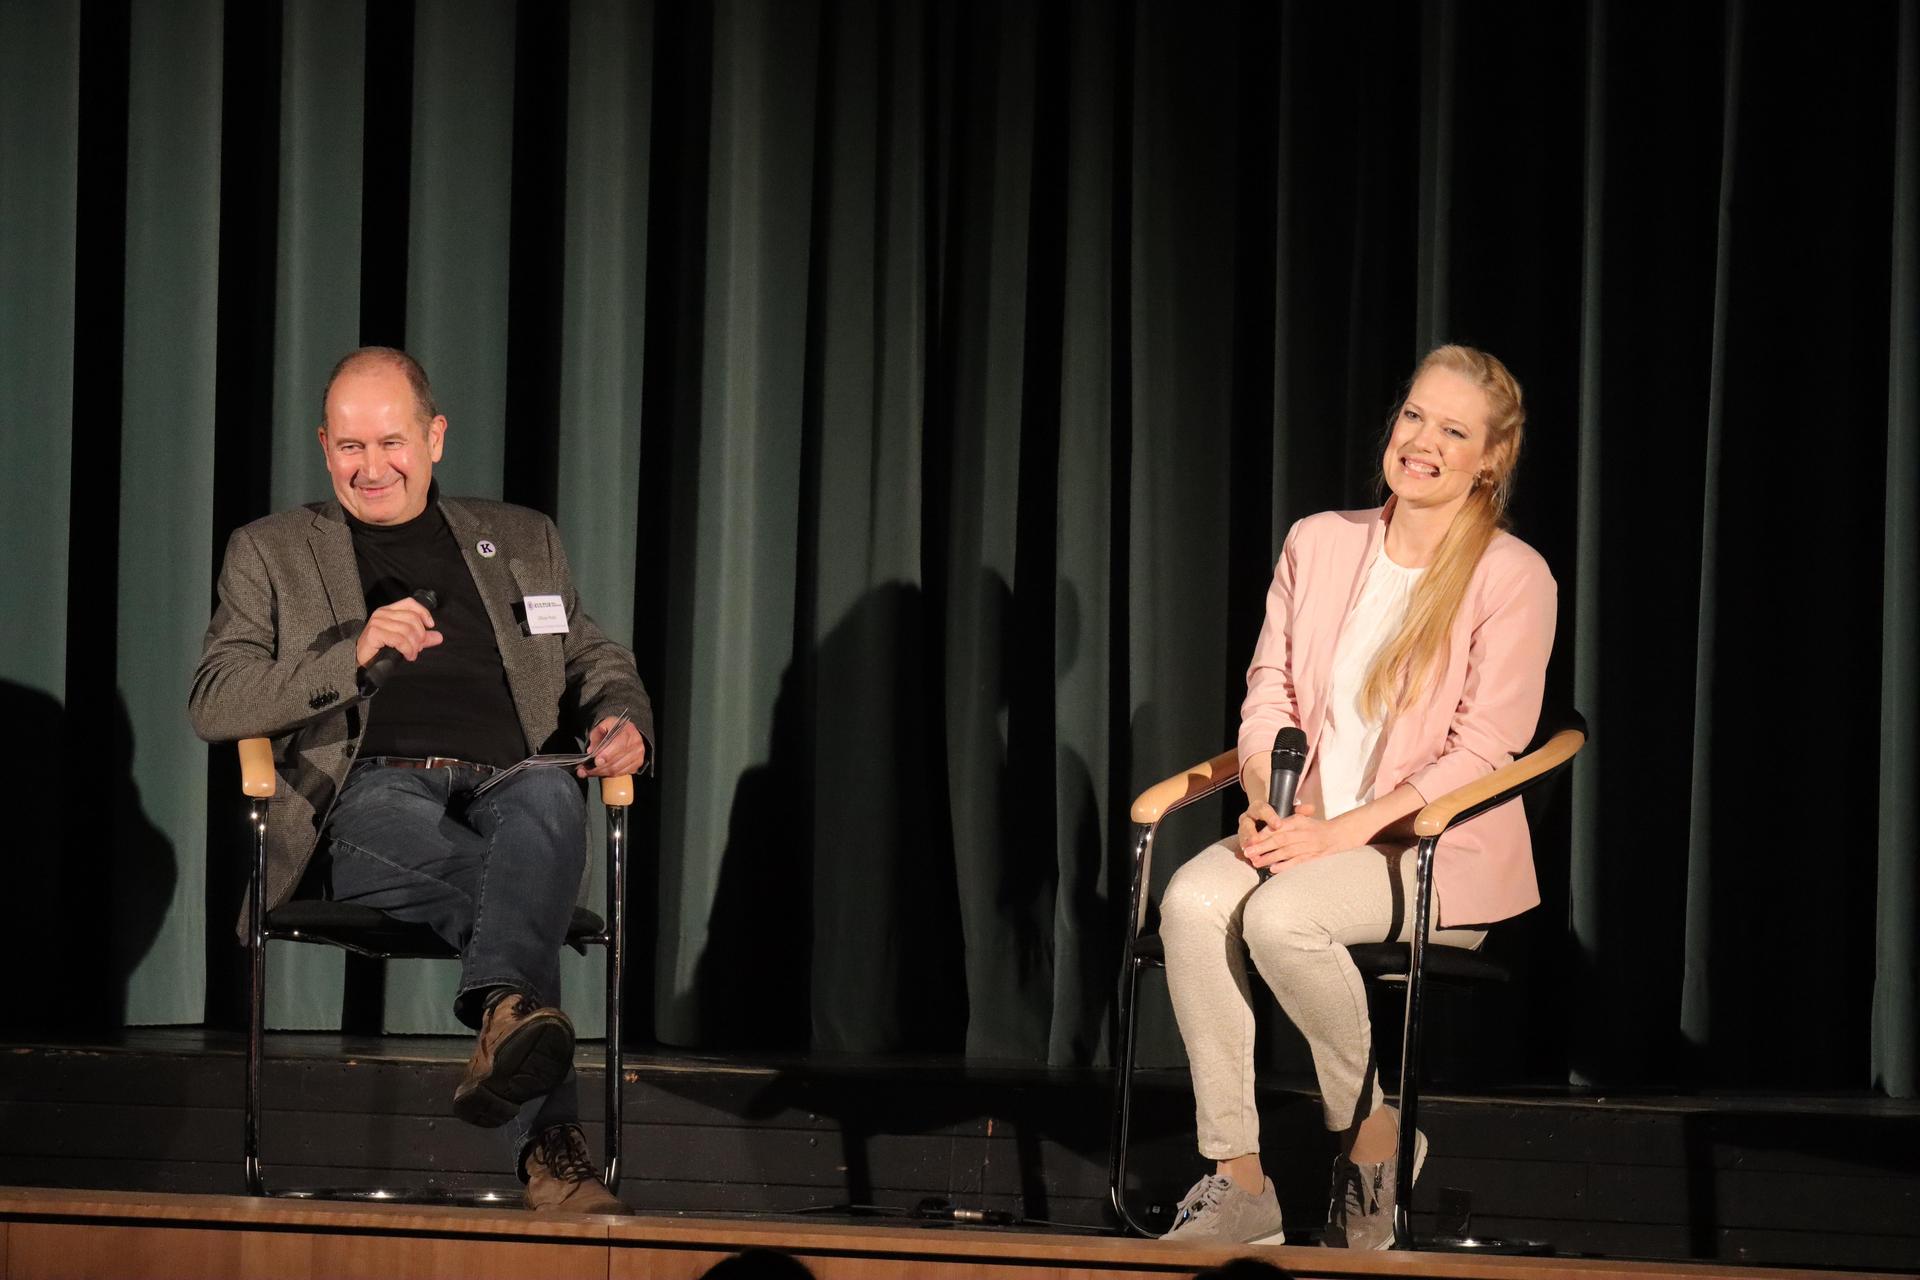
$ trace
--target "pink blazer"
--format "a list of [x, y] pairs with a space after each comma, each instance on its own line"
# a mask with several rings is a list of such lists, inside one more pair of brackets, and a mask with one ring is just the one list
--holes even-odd
[[[1444, 669], [1426, 696], [1389, 722], [1377, 772], [1376, 796], [1410, 783], [1428, 802], [1509, 762], [1528, 743], [1537, 725], [1556, 620], [1556, 584], [1543, 558], [1520, 539], [1502, 532], [1489, 546], [1477, 567], [1455, 623]], [[1249, 669], [1238, 746], [1241, 763], [1271, 750], [1276, 732], [1289, 724], [1304, 730], [1310, 746], [1301, 792], [1315, 788], [1318, 750], [1335, 650], [1343, 625], [1385, 532], [1384, 509], [1320, 513], [1298, 521], [1289, 532], [1269, 590], [1265, 619]], [[1513, 802], [1450, 831], [1435, 851], [1439, 925], [1488, 924], [1521, 913], [1540, 902], [1523, 806]]]

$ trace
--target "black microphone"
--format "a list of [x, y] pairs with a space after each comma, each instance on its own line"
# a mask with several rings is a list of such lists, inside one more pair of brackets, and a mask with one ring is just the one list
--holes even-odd
[[964, 1208], [955, 1206], [949, 1201], [936, 1197], [923, 1198], [914, 1211], [914, 1216], [921, 1219], [979, 1225], [1011, 1226], [1015, 1224], [1015, 1217], [1005, 1210]]
[[1271, 769], [1269, 787], [1269, 802], [1278, 818], [1284, 819], [1293, 812], [1296, 791], [1304, 766], [1308, 743], [1304, 732], [1297, 727], [1287, 726], [1278, 731], [1270, 757]]
[[[360, 683], [363, 694], [370, 696], [381, 688], [384, 684], [400, 667], [405, 660], [404, 655], [393, 646], [383, 646], [361, 672]], [[430, 611], [437, 609], [437, 595], [431, 588], [420, 588], [411, 593], [410, 597]]]
[[[1269, 803], [1280, 820], [1293, 813], [1296, 791], [1304, 766], [1308, 743], [1305, 733], [1297, 727], [1287, 726], [1278, 731], [1270, 758]], [[1263, 880], [1274, 872], [1269, 865], [1261, 869]]]

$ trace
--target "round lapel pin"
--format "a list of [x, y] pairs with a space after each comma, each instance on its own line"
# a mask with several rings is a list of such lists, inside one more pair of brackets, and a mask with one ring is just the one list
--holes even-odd
[[495, 545], [491, 540], [482, 539], [476, 545], [477, 553], [484, 558], [493, 558], [498, 551]]

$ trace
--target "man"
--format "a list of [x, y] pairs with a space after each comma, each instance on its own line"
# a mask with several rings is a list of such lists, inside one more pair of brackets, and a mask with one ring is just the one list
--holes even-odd
[[326, 385], [319, 437], [336, 497], [248, 524], [231, 535], [189, 707], [196, 732], [209, 741], [272, 737], [282, 818], [270, 826], [265, 901], [271, 910], [300, 888], [428, 924], [461, 952], [463, 970], [454, 1013], [479, 1036], [452, 1106], [458, 1116], [483, 1127], [506, 1126], [531, 1208], [620, 1213], [624, 1208], [596, 1177], [577, 1119], [572, 1026], [559, 1004], [558, 957], [585, 865], [587, 836], [581, 783], [561, 769], [523, 770], [476, 799], [473, 792], [493, 773], [535, 751], [570, 750], [584, 730], [594, 760], [572, 772], [581, 778], [633, 774], [650, 763], [651, 710], [630, 652], [608, 639], [581, 609], [556, 529], [543, 514], [498, 502], [441, 497], [431, 475], [448, 431], [421, 365], [403, 351], [369, 346], [342, 358]]

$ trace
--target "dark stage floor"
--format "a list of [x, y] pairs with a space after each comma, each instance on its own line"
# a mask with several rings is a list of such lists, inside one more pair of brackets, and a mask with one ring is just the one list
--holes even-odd
[[[1415, 1207], [1430, 1211], [1445, 1188], [1470, 1191], [1477, 1229], [1549, 1239], [1563, 1254], [1920, 1270], [1920, 1104], [1875, 1097], [1592, 1096], [1534, 1091], [1470, 1096], [1435, 1092], [1423, 1101], [1422, 1124], [1434, 1144]], [[909, 1214], [926, 1198], [1089, 1231], [1110, 1226], [1105, 1189], [1110, 1075], [930, 1058], [732, 1057], [651, 1050], [626, 1056], [623, 1199], [638, 1209], [696, 1214], [789, 1215], [856, 1221]], [[94, 1044], [19, 1043], [0, 1050], [0, 1181], [10, 1185], [233, 1194], [239, 1192], [244, 1036], [170, 1028], [137, 1030]], [[447, 1104], [470, 1044], [443, 1037], [270, 1036], [263, 1145], [270, 1179], [279, 1185], [369, 1181], [512, 1189], [499, 1136], [455, 1122]], [[1309, 1242], [1323, 1218], [1329, 1145], [1313, 1095], [1279, 1085], [1262, 1091], [1263, 1133], [1293, 1241]], [[1191, 1149], [1191, 1099], [1183, 1074], [1147, 1072], [1137, 1088], [1132, 1202], [1163, 1215], [1200, 1169]], [[602, 1081], [594, 1044], [584, 1043], [578, 1060], [590, 1139], [598, 1144]]]

